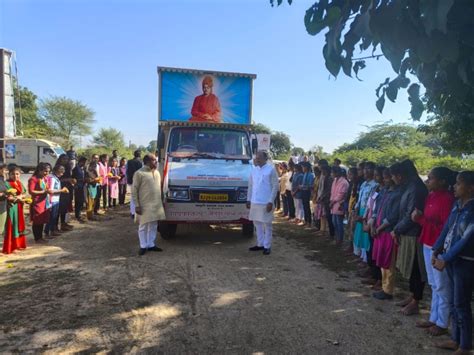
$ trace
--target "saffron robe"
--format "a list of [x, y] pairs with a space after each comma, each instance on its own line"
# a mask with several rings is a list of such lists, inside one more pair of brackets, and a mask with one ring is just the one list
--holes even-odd
[[204, 95], [197, 96], [194, 100], [191, 112], [192, 116], [189, 120], [191, 122], [209, 122], [218, 123], [222, 122], [221, 119], [221, 109], [219, 99], [213, 94], [209, 94], [208, 96]]

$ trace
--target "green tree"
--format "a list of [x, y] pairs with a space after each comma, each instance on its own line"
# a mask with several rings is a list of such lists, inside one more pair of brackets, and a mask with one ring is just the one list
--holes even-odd
[[16, 129], [17, 130], [16, 134], [29, 138], [41, 138], [50, 136], [50, 128], [46, 122], [39, 116], [38, 111], [37, 96], [30, 90], [27, 87], [17, 86], [15, 82], [14, 89], [14, 96], [15, 114], [17, 122]]
[[252, 133], [259, 134], [271, 134], [271, 129], [263, 124], [259, 123], [257, 123], [252, 125]]
[[286, 159], [290, 152], [292, 145], [290, 139], [288, 135], [282, 132], [274, 132], [271, 134], [270, 145], [270, 150], [273, 156], [277, 159]]
[[304, 149], [300, 147], [295, 147], [291, 149], [291, 153], [294, 155], [304, 155], [305, 153]]
[[329, 153], [325, 152], [324, 151], [323, 147], [319, 145], [313, 145], [308, 153], [312, 153], [319, 159], [327, 159], [330, 155]]
[[[386, 78], [376, 91], [376, 106], [379, 111], [383, 110], [386, 99], [395, 102], [400, 89], [406, 89], [411, 103], [411, 117], [415, 120], [419, 120], [425, 110], [429, 113], [429, 126], [424, 128], [439, 133], [451, 149], [473, 152], [474, 124], [474, 40], [474, 0], [318, 0], [305, 12], [304, 21], [307, 32], [311, 35], [316, 35], [326, 29], [323, 53], [327, 70], [335, 77], [342, 71], [345, 75], [358, 77], [360, 70], [366, 67], [366, 60], [384, 57], [390, 61], [395, 76]], [[271, 4], [281, 4], [284, 0], [270, 0]], [[354, 53], [369, 52], [365, 56]], [[411, 83], [413, 76], [417, 82]]]
[[429, 141], [427, 135], [419, 131], [414, 127], [407, 124], [396, 124], [384, 123], [371, 126], [367, 132], [362, 132], [354, 142], [342, 145], [334, 152], [338, 153], [358, 149], [365, 149], [369, 148], [378, 149], [383, 149], [389, 146], [399, 147], [400, 148], [413, 145], [424, 145], [432, 141]]
[[111, 150], [115, 149], [119, 150], [124, 148], [125, 144], [124, 137], [122, 132], [114, 128], [101, 128], [97, 134], [93, 136], [93, 142], [95, 146], [101, 147], [105, 147]]
[[[412, 159], [421, 173], [426, 173], [432, 168], [436, 166], [445, 166], [457, 170], [463, 169], [461, 156], [453, 156], [444, 151], [437, 143], [436, 138], [419, 131], [416, 128], [409, 125], [384, 123], [368, 127], [368, 131], [362, 133], [351, 143], [347, 143], [336, 149], [333, 154], [332, 158], [338, 157], [345, 164], [349, 166], [353, 166], [362, 161], [372, 161], [380, 165], [389, 166], [396, 162], [406, 159]], [[474, 168], [474, 161], [469, 161], [465, 168]]]
[[53, 132], [53, 135], [61, 139], [66, 147], [75, 142], [77, 136], [82, 136], [92, 134], [92, 126], [95, 121], [94, 118], [94, 111], [79, 101], [70, 99], [65, 97], [59, 97], [55, 96], [41, 101], [40, 108], [40, 118], [46, 122], [51, 128]]
[[155, 153], [157, 149], [157, 140], [153, 140], [151, 141], [150, 141], [146, 149], [148, 152]]

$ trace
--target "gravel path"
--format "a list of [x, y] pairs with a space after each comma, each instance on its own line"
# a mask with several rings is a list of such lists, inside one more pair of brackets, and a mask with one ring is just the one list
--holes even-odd
[[401, 316], [394, 305], [372, 299], [370, 289], [362, 285], [350, 270], [352, 266], [335, 248], [309, 230], [300, 230], [277, 219], [275, 226], [275, 241], [272, 255], [268, 256], [246, 250], [254, 242], [242, 236], [238, 228], [191, 226], [178, 229], [178, 237], [170, 241], [157, 240], [165, 252], [149, 252], [142, 257], [137, 256], [138, 245], [136, 230], [125, 209], [118, 209], [98, 222], [82, 225], [45, 246], [32, 246], [25, 251], [0, 257], [0, 348], [2, 353], [78, 353], [83, 352], [191, 354], [434, 354], [432, 340], [414, 326], [415, 319]]

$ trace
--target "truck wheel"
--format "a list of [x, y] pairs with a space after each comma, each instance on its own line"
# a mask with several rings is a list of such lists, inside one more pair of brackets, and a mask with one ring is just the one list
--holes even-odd
[[242, 227], [242, 234], [245, 236], [249, 237], [253, 237], [254, 231], [254, 227], [253, 223], [248, 223], [250, 224], [243, 224]]
[[162, 238], [166, 240], [171, 239], [175, 237], [177, 228], [177, 224], [161, 223], [160, 222], [158, 226], [158, 230], [160, 233]]

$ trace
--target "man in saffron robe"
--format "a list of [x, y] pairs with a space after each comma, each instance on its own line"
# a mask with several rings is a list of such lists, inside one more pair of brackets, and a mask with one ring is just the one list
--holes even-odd
[[222, 122], [221, 119], [221, 109], [220, 105], [219, 100], [216, 95], [212, 94], [213, 80], [211, 76], [205, 76], [202, 82], [202, 86], [203, 94], [196, 97], [193, 104], [191, 112], [192, 116], [189, 120], [191, 122], [207, 122], [218, 123]]

